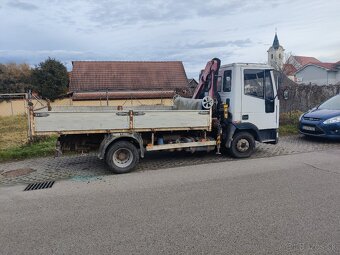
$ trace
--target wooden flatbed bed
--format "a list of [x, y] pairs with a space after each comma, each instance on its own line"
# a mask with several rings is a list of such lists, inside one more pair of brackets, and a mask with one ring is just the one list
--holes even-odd
[[212, 118], [211, 115], [211, 110], [177, 110], [170, 107], [163, 107], [159, 106], [151, 107], [131, 107], [117, 111], [117, 107], [98, 107], [94, 106], [88, 107], [69, 106], [63, 107], [59, 106], [50, 111], [45, 109], [33, 112], [31, 118], [31, 131], [33, 136], [42, 135], [59, 134], [57, 135], [76, 134], [113, 133], [128, 132], [148, 132], [171, 131], [199, 130], [210, 131]]

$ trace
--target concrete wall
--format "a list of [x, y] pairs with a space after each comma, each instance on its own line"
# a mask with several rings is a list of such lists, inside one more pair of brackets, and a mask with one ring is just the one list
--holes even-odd
[[[173, 104], [171, 99], [129, 99], [127, 100], [109, 100], [108, 103], [109, 106], [130, 106], [151, 105], [162, 105], [169, 106]], [[12, 99], [14, 100], [2, 101], [0, 103], [0, 116], [7, 116], [23, 114], [26, 112], [26, 101], [23, 99]], [[57, 100], [51, 103], [52, 109], [54, 105], [55, 106], [63, 106], [61, 105], [70, 106], [70, 105], [77, 106], [106, 106], [108, 101], [104, 100], [72, 101], [71, 97], [66, 99]], [[33, 102], [36, 108], [43, 107], [40, 103], [35, 100]]]
[[[296, 110], [304, 112], [318, 105], [329, 98], [335, 95], [340, 93], [340, 85], [309, 85], [297, 84], [285, 77], [279, 87], [280, 112], [285, 112], [296, 111]], [[283, 97], [283, 93], [286, 89], [290, 95], [287, 101]]]
[[340, 81], [336, 79], [337, 72], [330, 72], [322, 68], [315, 66], [310, 65], [312, 66], [307, 66], [300, 71], [296, 73], [296, 77], [299, 82], [300, 83], [307, 84], [312, 83], [310, 84], [323, 85], [327, 85], [331, 84], [333, 85]]

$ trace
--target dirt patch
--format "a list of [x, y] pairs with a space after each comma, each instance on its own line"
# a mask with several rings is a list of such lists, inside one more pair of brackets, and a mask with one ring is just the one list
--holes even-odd
[[22, 169], [17, 169], [8, 171], [1, 173], [1, 175], [7, 178], [12, 178], [21, 176], [30, 174], [31, 173], [36, 171], [36, 170], [29, 168], [20, 168]]

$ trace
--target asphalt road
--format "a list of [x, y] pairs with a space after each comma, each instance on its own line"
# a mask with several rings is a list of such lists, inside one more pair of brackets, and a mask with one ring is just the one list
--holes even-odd
[[0, 187], [0, 254], [248, 254], [340, 254], [340, 150], [323, 151], [267, 158], [252, 159], [141, 172], [122, 175], [115, 175], [98, 178], [57, 182], [51, 189], [23, 192], [23, 186]]

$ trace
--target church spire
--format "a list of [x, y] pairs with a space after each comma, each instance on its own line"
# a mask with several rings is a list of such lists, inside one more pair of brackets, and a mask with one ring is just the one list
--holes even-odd
[[272, 44], [273, 48], [277, 50], [279, 47], [280, 46], [279, 41], [277, 34], [277, 33], [276, 31], [274, 39], [273, 44], [273, 46]]
[[284, 61], [284, 48], [280, 45], [279, 40], [277, 35], [277, 31], [275, 31], [275, 35], [274, 40], [272, 45], [268, 50], [268, 64], [278, 70], [282, 69]]

